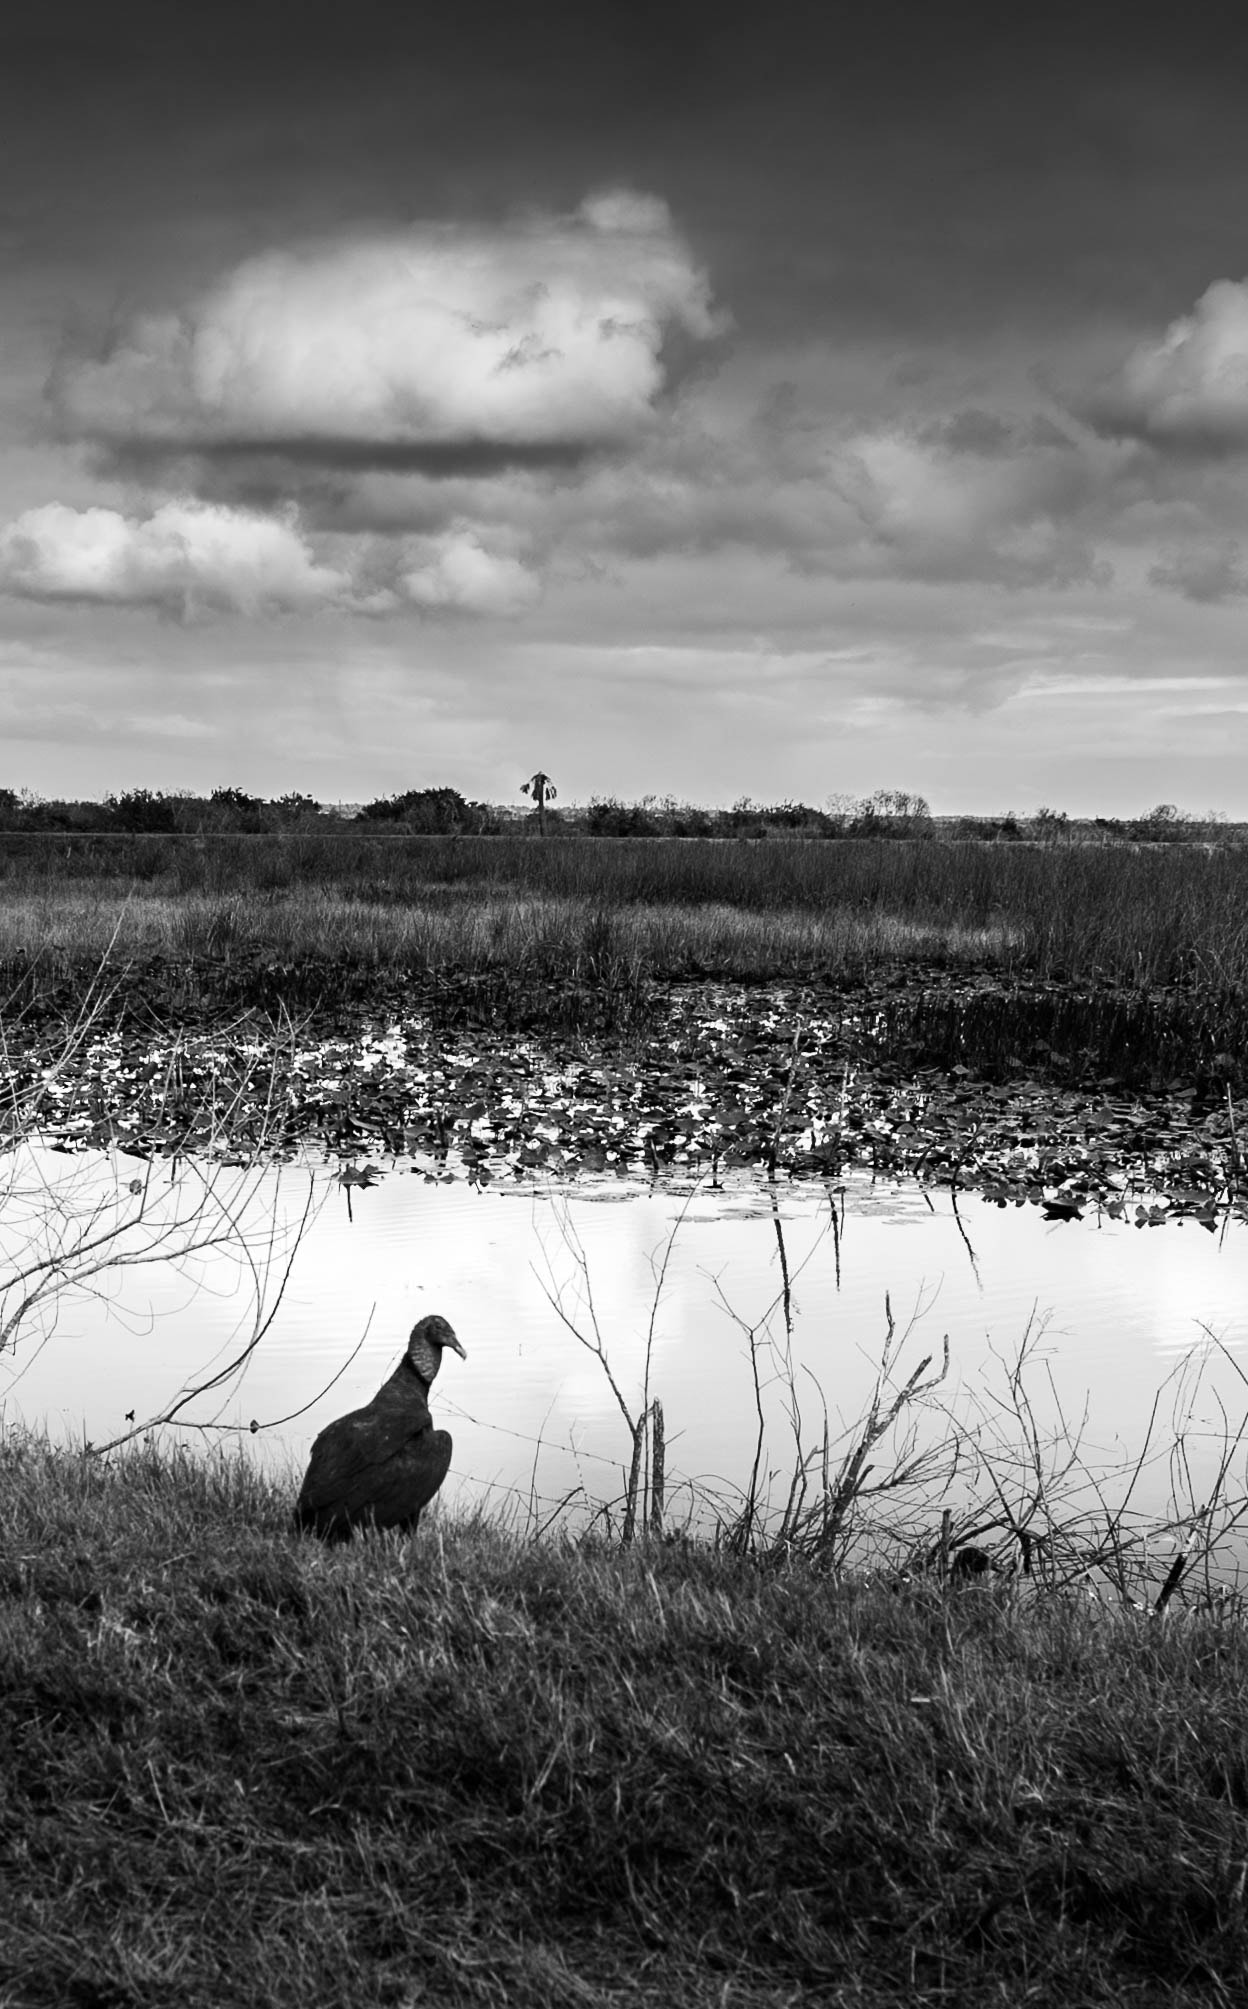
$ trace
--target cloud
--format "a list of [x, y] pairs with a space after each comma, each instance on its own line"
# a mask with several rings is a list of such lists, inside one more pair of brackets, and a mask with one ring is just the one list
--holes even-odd
[[306, 249], [273, 251], [242, 263], [184, 311], [143, 316], [117, 336], [102, 359], [64, 359], [49, 388], [64, 431], [134, 457], [185, 453], [253, 455], [267, 447], [307, 462], [343, 467], [429, 465], [434, 472], [478, 471], [509, 462], [557, 465], [597, 447], [624, 444], [646, 429], [669, 378], [667, 346], [680, 339], [705, 344], [726, 325], [712, 305], [709, 286], [659, 199], [617, 189], [590, 198], [570, 217], [537, 216], [497, 229], [425, 224]]
[[1012, 452], [982, 413], [971, 427], [955, 427], [956, 450], [939, 437], [899, 427], [861, 435], [833, 454], [830, 477], [859, 519], [861, 537], [848, 559], [867, 571], [928, 580], [980, 579], [1008, 586], [1043, 583], [1063, 584], [1105, 576], [1092, 552], [1081, 516], [1096, 490], [1093, 472], [1063, 436], [1014, 431]]
[[1008, 454], [1016, 445], [1015, 429], [995, 413], [974, 407], [970, 407], [932, 421], [921, 429], [920, 436], [925, 442], [953, 453], [988, 458], [997, 458]]
[[1211, 544], [1207, 543], [1168, 554], [1156, 563], [1148, 572], [1149, 583], [1173, 591], [1194, 602], [1214, 603], [1233, 597], [1248, 595], [1248, 569], [1244, 567], [1242, 548], [1231, 538]]
[[514, 557], [490, 554], [470, 531], [462, 527], [433, 541], [425, 562], [400, 575], [399, 590], [416, 606], [472, 614], [506, 616], [520, 613], [534, 604], [540, 595], [540, 582]]
[[1141, 344], [1127, 358], [1114, 382], [1088, 401], [1085, 414], [1097, 429], [1109, 435], [1142, 438], [1156, 445], [1203, 453], [1248, 448], [1248, 281], [1219, 280], [1209, 287], [1189, 314], [1173, 321], [1159, 342]]
[[427, 611], [504, 617], [521, 613], [540, 598], [540, 580], [513, 555], [491, 552], [467, 526], [424, 540], [339, 539], [341, 564], [321, 563], [309, 547], [293, 510], [278, 518], [198, 502], [165, 502], [146, 518], [132, 518], [110, 508], [73, 509], [58, 502], [31, 509], [0, 532], [0, 590], [26, 599], [153, 607], [185, 623], [224, 613], [256, 618], [324, 610], [367, 615], [389, 614], [408, 606]]
[[293, 520], [279, 519], [193, 502], [165, 502], [145, 519], [134, 519], [107, 507], [76, 509], [56, 502], [27, 510], [0, 533], [0, 588], [24, 598], [154, 606], [185, 621], [215, 611], [255, 616], [350, 603], [354, 595], [348, 575], [316, 563]]
[[[728, 372], [683, 401], [668, 423], [627, 456], [595, 461], [563, 481], [518, 470], [481, 484], [447, 483], [444, 498], [495, 547], [510, 533], [529, 554], [538, 553], [562, 588], [576, 575], [621, 580], [630, 562], [730, 553], [735, 566], [749, 553], [783, 568], [777, 576], [983, 581], [1004, 586], [1058, 585], [1106, 576], [1094, 548], [1116, 503], [1114, 485], [1123, 450], [1072, 437], [1035, 411], [924, 416], [860, 429], [808, 396], [786, 395], [755, 385], [743, 396]], [[341, 526], [437, 531], [438, 486], [426, 478], [376, 473], [337, 503]]]
[[950, 453], [987, 459], [1016, 458], [1022, 450], [1032, 448], [1069, 451], [1073, 441], [1046, 414], [1038, 413], [1024, 421], [1016, 417], [1008, 420], [991, 411], [975, 407], [967, 407], [928, 421], [917, 428], [917, 436], [923, 443]]

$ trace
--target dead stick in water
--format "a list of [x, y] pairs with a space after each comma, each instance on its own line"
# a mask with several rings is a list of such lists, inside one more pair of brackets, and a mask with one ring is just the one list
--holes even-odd
[[661, 1401], [656, 1397], [651, 1405], [652, 1460], [651, 1483], [650, 1524], [651, 1533], [662, 1536], [665, 1504], [665, 1444], [663, 1410]]
[[1177, 1587], [1185, 1571], [1187, 1564], [1187, 1552], [1185, 1548], [1176, 1555], [1154, 1604], [1154, 1613], [1160, 1614], [1165, 1608]]

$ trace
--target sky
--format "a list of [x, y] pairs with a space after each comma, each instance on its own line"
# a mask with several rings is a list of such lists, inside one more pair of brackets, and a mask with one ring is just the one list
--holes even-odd
[[419, 9], [223, 0], [211, 9], [68, 3], [0, 25], [0, 784], [71, 798], [127, 788], [301, 790], [331, 803], [438, 785], [503, 803], [541, 766], [567, 801], [652, 794], [711, 804], [917, 792], [939, 813], [1139, 814], [1161, 802], [1248, 819], [1248, 25], [1213, 3], [1164, 13], [1109, 0], [1094, 9], [684, 0]]

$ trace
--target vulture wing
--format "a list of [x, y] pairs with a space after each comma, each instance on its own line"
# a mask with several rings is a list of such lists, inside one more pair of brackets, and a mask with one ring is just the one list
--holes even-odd
[[379, 1527], [415, 1527], [421, 1510], [436, 1493], [449, 1468], [453, 1440], [448, 1432], [428, 1430], [411, 1442], [375, 1472], [367, 1501], [358, 1511], [360, 1517]]

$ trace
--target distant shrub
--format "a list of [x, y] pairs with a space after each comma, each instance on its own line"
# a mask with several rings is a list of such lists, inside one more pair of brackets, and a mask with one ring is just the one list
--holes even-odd
[[179, 829], [178, 802], [174, 796], [142, 788], [106, 795], [105, 807], [109, 811], [113, 828], [124, 831], [142, 833], [173, 833]]
[[860, 806], [858, 800], [846, 794], [833, 794], [828, 797], [824, 807], [818, 814], [824, 834], [831, 836], [842, 836], [851, 834], [855, 826]]
[[105, 804], [81, 801], [32, 801], [24, 805], [21, 827], [29, 831], [47, 832], [98, 833], [116, 829], [110, 808]]
[[274, 827], [274, 820], [260, 799], [236, 788], [222, 787], [213, 790], [208, 797], [185, 795], [173, 799], [177, 828], [183, 832], [197, 834], [223, 832], [261, 834]]
[[923, 796], [900, 790], [881, 789], [858, 803], [854, 834], [896, 838], [934, 835], [930, 806]]
[[271, 799], [262, 806], [266, 817], [279, 828], [291, 825], [304, 826], [322, 821], [321, 807], [317, 799], [298, 791], [289, 791], [277, 798]]
[[1021, 839], [1022, 833], [1015, 817], [1011, 813], [1002, 818], [991, 816], [978, 817], [964, 816], [953, 820], [947, 827], [948, 835], [956, 841], [985, 842]]
[[1172, 843], [1185, 841], [1193, 836], [1193, 819], [1172, 804], [1162, 802], [1134, 821], [1130, 827], [1131, 835], [1139, 841]]
[[801, 803], [790, 801], [770, 805], [753, 802], [748, 796], [737, 799], [730, 809], [716, 814], [714, 834], [763, 838], [769, 835], [826, 835], [836, 833], [835, 821], [820, 811]]
[[1045, 842], [1054, 842], [1069, 837], [1069, 819], [1067, 813], [1042, 805], [1031, 820], [1032, 835]]
[[458, 791], [448, 786], [411, 790], [385, 798], [377, 799], [363, 806], [359, 815], [362, 821], [400, 824], [408, 830], [420, 834], [447, 834], [474, 828], [475, 824], [470, 806]]
[[758, 812], [766, 831], [795, 835], [829, 835], [834, 827], [831, 820], [822, 812], [803, 803], [786, 800], [780, 803], [760, 807]]
[[644, 805], [638, 804], [627, 804], [614, 797], [593, 797], [585, 814], [585, 827], [592, 836], [637, 836], [658, 834], [659, 824]]
[[775, 836], [825, 837], [838, 834], [838, 819], [803, 803], [790, 801], [763, 805], [743, 796], [729, 809], [706, 809], [698, 805], [678, 802], [673, 796], [646, 795], [639, 802], [629, 803], [612, 796], [592, 798], [587, 808], [568, 812], [575, 826], [590, 836], [742, 837], [754, 840]]
[[692, 804], [678, 805], [670, 800], [664, 806], [665, 827], [668, 834], [679, 837], [704, 837], [714, 834], [715, 820], [713, 813]]

